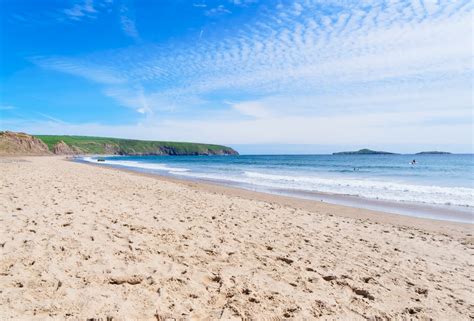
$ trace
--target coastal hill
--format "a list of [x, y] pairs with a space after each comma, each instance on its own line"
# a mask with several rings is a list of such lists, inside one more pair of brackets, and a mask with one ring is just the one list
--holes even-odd
[[27, 134], [23, 133], [18, 133], [6, 131], [0, 131], [0, 155], [44, 155], [50, 153], [48, 147], [44, 142], [37, 138]]
[[357, 151], [350, 151], [336, 152], [332, 154], [335, 155], [371, 155], [390, 154], [394, 154], [394, 153], [382, 151], [376, 151], [368, 149], [361, 149]]
[[239, 155], [236, 151], [229, 147], [219, 145], [179, 142], [151, 141], [98, 137], [76, 136], [38, 135], [34, 136], [24, 133], [19, 133], [7, 131], [2, 131], [0, 134], [0, 155], [45, 155], [49, 154], [64, 155], [84, 154], [145, 155]]

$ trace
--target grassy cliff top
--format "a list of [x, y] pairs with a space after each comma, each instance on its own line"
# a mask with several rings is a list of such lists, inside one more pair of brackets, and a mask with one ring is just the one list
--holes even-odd
[[34, 135], [45, 143], [52, 152], [55, 145], [62, 141], [69, 146], [84, 153], [91, 154], [115, 154], [136, 155], [143, 154], [186, 155], [212, 155], [237, 154], [237, 152], [229, 147], [219, 145], [181, 142], [153, 141], [112, 138], [103, 137], [81, 136], [54, 135]]

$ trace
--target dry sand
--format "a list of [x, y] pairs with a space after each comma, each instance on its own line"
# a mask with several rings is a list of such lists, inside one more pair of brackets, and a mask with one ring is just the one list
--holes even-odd
[[449, 320], [468, 320], [474, 318], [472, 225], [416, 219], [321, 203], [267, 195], [196, 183], [184, 183], [95, 166], [70, 162], [57, 157], [0, 158], [1, 179], [0, 201], [0, 319], [76, 319], [97, 318], [163, 320], [167, 317], [190, 319], [251, 319], [394, 320], [424, 319]]

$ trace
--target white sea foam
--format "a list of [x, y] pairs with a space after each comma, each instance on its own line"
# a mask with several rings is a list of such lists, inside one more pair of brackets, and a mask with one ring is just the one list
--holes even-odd
[[165, 164], [159, 163], [149, 163], [138, 161], [113, 160], [108, 159], [104, 162], [98, 162], [96, 158], [90, 157], [83, 157], [82, 160], [88, 162], [107, 165], [119, 166], [142, 169], [155, 170], [170, 172], [185, 172], [190, 170], [186, 168], [171, 167]]
[[244, 183], [256, 186], [304, 191], [311, 192], [319, 192], [335, 194], [342, 194], [389, 201], [414, 202], [438, 205], [444, 205], [465, 206], [474, 207], [474, 189], [463, 187], [447, 187], [403, 184], [383, 181], [354, 179], [332, 178], [323, 178], [312, 176], [301, 176], [279, 175], [247, 171], [240, 175], [226, 175], [188, 172], [184, 173], [174, 173], [179, 175], [204, 179], [217, 180], [224, 180], [230, 182]]
[[286, 188], [341, 194], [345, 194], [374, 199], [380, 199], [392, 201], [399, 201], [418, 202], [442, 205], [474, 206], [474, 189], [463, 187], [446, 187], [421, 185], [403, 184], [393, 182], [379, 181], [372, 179], [368, 180], [335, 178], [331, 179], [311, 176], [291, 176], [268, 174], [253, 172], [245, 172], [245, 175], [255, 180], [255, 183], [268, 184], [275, 187]]
[[86, 156], [85, 157], [81, 157], [79, 158], [83, 161], [90, 162], [94, 162], [94, 163], [98, 161], [92, 157]]

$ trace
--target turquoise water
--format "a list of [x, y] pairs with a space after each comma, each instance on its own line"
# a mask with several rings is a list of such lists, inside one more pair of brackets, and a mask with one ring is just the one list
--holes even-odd
[[[251, 155], [229, 156], [117, 156], [106, 157], [104, 162], [98, 163], [141, 171], [192, 179], [209, 180], [256, 190], [279, 191], [286, 190], [292, 194], [313, 192], [352, 196], [370, 200], [378, 200], [409, 204], [424, 204], [469, 210], [474, 207], [474, 155], [467, 155]], [[97, 163], [94, 157], [85, 157], [81, 160]], [[417, 165], [410, 165], [413, 158], [417, 161]]]

